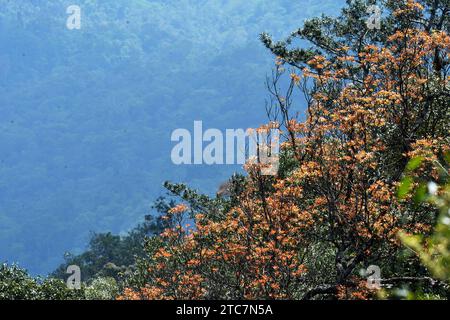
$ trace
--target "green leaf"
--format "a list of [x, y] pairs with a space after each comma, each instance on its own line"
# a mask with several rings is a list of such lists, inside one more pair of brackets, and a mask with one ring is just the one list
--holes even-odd
[[413, 158], [408, 162], [406, 169], [408, 171], [412, 171], [418, 168], [422, 163], [424, 159], [420, 156]]
[[406, 196], [409, 192], [411, 188], [412, 182], [413, 184], [413, 179], [410, 177], [405, 177], [401, 182], [400, 186], [398, 190], [398, 197], [401, 199], [405, 198]]
[[423, 202], [426, 199], [427, 195], [427, 186], [425, 183], [421, 183], [417, 189], [417, 191], [416, 191], [413, 199], [416, 204]]

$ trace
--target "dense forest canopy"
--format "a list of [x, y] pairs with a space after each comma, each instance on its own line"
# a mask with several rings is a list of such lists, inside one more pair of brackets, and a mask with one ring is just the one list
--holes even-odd
[[258, 126], [266, 120], [262, 111], [266, 95], [264, 80], [270, 69], [272, 58], [258, 41], [258, 34], [264, 30], [278, 37], [286, 36], [305, 19], [324, 13], [336, 13], [344, 1], [196, 1], [192, 0], [172, 1], [152, 0], [76, 1], [82, 9], [82, 29], [69, 31], [65, 26], [67, 17], [66, 9], [73, 1], [60, 0], [54, 1], [0, 0], [0, 235], [0, 260], [19, 263], [35, 274], [45, 274], [53, 270], [62, 260], [65, 251], [81, 252], [87, 244], [90, 232], [111, 231], [117, 233], [126, 231], [149, 213], [151, 202], [161, 194], [163, 180], [182, 181], [213, 195], [217, 186], [240, 167], [224, 168], [173, 166], [170, 161], [170, 134], [174, 128], [191, 128], [194, 120], [202, 119], [209, 128], [245, 128]]

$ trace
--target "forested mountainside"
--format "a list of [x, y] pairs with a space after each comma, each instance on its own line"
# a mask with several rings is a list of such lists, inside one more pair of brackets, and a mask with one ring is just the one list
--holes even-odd
[[91, 231], [125, 232], [149, 213], [152, 201], [160, 195], [163, 181], [168, 180], [185, 182], [207, 193], [214, 194], [218, 184], [241, 167], [175, 167], [170, 160], [170, 134], [174, 128], [191, 128], [194, 120], [201, 119], [210, 128], [244, 128], [257, 126], [265, 122], [264, 103], [267, 93], [263, 83], [273, 64], [273, 58], [258, 40], [259, 33], [266, 31], [278, 38], [286, 36], [307, 18], [326, 13], [337, 14], [344, 1], [273, 1], [265, 0], [245, 1], [151, 0], [75, 1], [82, 9], [82, 29], [69, 31], [65, 26], [67, 17], [66, 9], [74, 1], [56, 0], [0, 0], [0, 260], [19, 263], [35, 274], [46, 274], [62, 262], [64, 251], [81, 252], [86, 246]]

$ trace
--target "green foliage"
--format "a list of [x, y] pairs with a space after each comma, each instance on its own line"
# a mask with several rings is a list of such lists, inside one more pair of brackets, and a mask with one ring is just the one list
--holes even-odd
[[85, 291], [85, 295], [86, 299], [91, 300], [114, 300], [118, 296], [119, 292], [119, 286], [114, 278], [95, 278], [90, 285], [86, 287]]
[[[399, 188], [399, 196], [403, 194], [402, 198], [413, 195], [412, 196], [416, 203], [424, 203], [429, 204], [431, 210], [438, 209], [438, 215], [435, 225], [431, 234], [409, 234], [401, 233], [399, 236], [404, 246], [408, 248], [405, 252], [409, 256], [413, 255], [419, 258], [430, 278], [426, 278], [428, 286], [405, 286], [381, 291], [379, 296], [382, 298], [398, 298], [410, 300], [423, 300], [448, 299], [450, 295], [450, 182], [448, 170], [448, 153], [444, 156], [446, 165], [444, 166], [436, 161], [434, 164], [440, 171], [439, 184], [432, 182], [425, 183], [425, 182], [416, 183], [412, 176], [415, 170], [419, 170], [425, 161], [422, 157], [415, 157], [408, 162], [406, 176]], [[405, 181], [407, 181], [405, 188]]]
[[[418, 235], [402, 235], [401, 238], [404, 244], [414, 251], [420, 258], [422, 262], [430, 272], [432, 276], [446, 282], [450, 286], [450, 183], [443, 184], [440, 186], [433, 182], [428, 183], [428, 193], [423, 201], [429, 203], [440, 211], [434, 231], [430, 236]], [[448, 172], [447, 179], [448, 180]]]
[[57, 279], [48, 279], [32, 278], [25, 270], [20, 268], [16, 265], [9, 266], [6, 264], [0, 265], [0, 300], [73, 300], [84, 299], [84, 289], [76, 290], [72, 290], [68, 289], [64, 281]]
[[402, 179], [401, 184], [398, 190], [398, 197], [402, 199], [406, 197], [409, 193], [412, 185], [413, 183], [413, 179], [410, 177], [406, 177]]
[[27, 299], [35, 299], [38, 295], [38, 286], [35, 280], [29, 277], [25, 270], [19, 268], [18, 266], [14, 265], [10, 267], [4, 264], [0, 268], [0, 299]]
[[128, 234], [124, 236], [114, 235], [111, 233], [94, 234], [91, 239], [87, 250], [79, 255], [66, 254], [65, 263], [61, 265], [53, 272], [52, 276], [62, 279], [67, 277], [66, 271], [68, 266], [73, 265], [79, 266], [81, 270], [82, 281], [89, 283], [99, 277], [105, 279], [112, 278], [116, 280], [120, 280], [122, 274], [128, 273], [133, 267], [136, 258], [144, 255], [143, 243], [146, 237], [151, 237], [162, 232], [164, 224], [161, 219], [150, 216], [146, 216], [146, 221], [133, 228]]

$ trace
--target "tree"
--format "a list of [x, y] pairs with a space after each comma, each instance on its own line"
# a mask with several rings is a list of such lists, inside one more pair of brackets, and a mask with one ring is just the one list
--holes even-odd
[[29, 275], [26, 270], [22, 269], [16, 265], [8, 265], [4, 264], [0, 266], [0, 300], [75, 300], [84, 299], [84, 289], [78, 290], [70, 290], [62, 280], [49, 278], [48, 279], [34, 278]]
[[[171, 209], [165, 219], [177, 222], [150, 245], [144, 285], [128, 288], [121, 299], [199, 299], [203, 298], [290, 299], [336, 298], [349, 299], [369, 298], [374, 294], [358, 271], [374, 263], [382, 269], [384, 283], [422, 279], [427, 273], [416, 258], [402, 256], [398, 233], [429, 234], [436, 220], [438, 210], [432, 206], [397, 196], [397, 189], [410, 159], [420, 155], [427, 160], [419, 173], [423, 179], [433, 179], [438, 173], [431, 163], [449, 151], [449, 70], [448, 1], [384, 1], [385, 16], [382, 20], [382, 30], [367, 30], [368, 7], [375, 1], [348, 1], [339, 18], [323, 17], [309, 21], [285, 41], [275, 43], [266, 33], [261, 36], [263, 43], [277, 56], [275, 70], [268, 84], [272, 99], [266, 110], [271, 122], [260, 130], [275, 126], [284, 133], [280, 171], [277, 177], [262, 177], [259, 164], [247, 164], [248, 177], [236, 184], [233, 206], [219, 206], [216, 198], [207, 202], [206, 213], [189, 204], [199, 196], [183, 197], [184, 202]], [[297, 90], [304, 94], [307, 104], [305, 120], [301, 120], [294, 106]], [[291, 47], [297, 38], [310, 41], [312, 47], [305, 49]], [[189, 228], [185, 219], [189, 217], [196, 224]]]
[[[89, 283], [98, 278], [112, 278], [117, 281], [121, 281], [126, 274], [132, 273], [135, 261], [139, 257], [144, 256], [144, 248], [143, 244], [146, 238], [161, 233], [165, 225], [161, 219], [151, 215], [147, 215], [145, 222], [139, 224], [131, 230], [124, 236], [115, 235], [110, 232], [105, 233], [93, 234], [89, 243], [88, 249], [84, 252], [78, 255], [66, 254], [65, 259], [65, 263], [61, 264], [50, 276], [61, 279], [67, 279], [66, 271], [68, 266], [72, 265], [76, 265], [80, 267], [83, 282]], [[156, 210], [165, 210], [160, 206], [164, 199], [159, 199], [155, 204]]]

